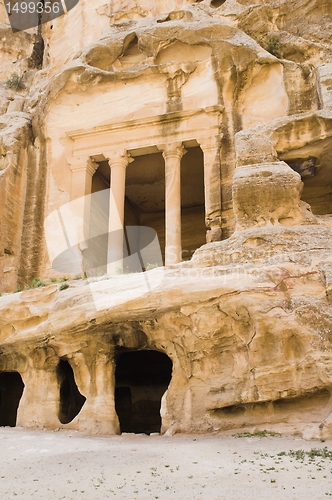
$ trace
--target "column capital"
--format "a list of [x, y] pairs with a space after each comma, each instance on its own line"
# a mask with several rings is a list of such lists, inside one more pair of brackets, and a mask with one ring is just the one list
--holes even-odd
[[67, 158], [67, 162], [70, 167], [72, 171], [86, 171], [92, 176], [96, 171], [99, 165], [89, 156], [80, 156], [78, 157], [69, 157]]
[[134, 158], [131, 157], [130, 153], [127, 152], [127, 150], [113, 150], [111, 151], [107, 151], [103, 152], [104, 157], [108, 162], [111, 169], [114, 166], [120, 166], [124, 168], [126, 168], [128, 164], [134, 161]]
[[180, 161], [182, 157], [187, 152], [182, 143], [183, 142], [177, 142], [175, 143], [168, 143], [157, 145], [157, 148], [161, 151], [164, 158], [166, 161], [166, 158], [174, 157], [179, 159]]
[[196, 140], [203, 151], [219, 149], [221, 146], [221, 142], [222, 136], [220, 135], [214, 135], [210, 136], [203, 137], [196, 139]]

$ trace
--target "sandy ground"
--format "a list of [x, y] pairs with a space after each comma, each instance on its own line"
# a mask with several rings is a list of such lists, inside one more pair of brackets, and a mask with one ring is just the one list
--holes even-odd
[[120, 436], [104, 437], [87, 436], [74, 432], [31, 431], [20, 428], [0, 428], [1, 449], [0, 498], [6, 500], [15, 497], [27, 499], [32, 497], [39, 500], [77, 499], [92, 500], [112, 498], [131, 500], [136, 499], [206, 499], [210, 500], [231, 499], [320, 499], [332, 497], [332, 458], [311, 457], [301, 451], [297, 457], [287, 455], [290, 450], [301, 450], [309, 452], [312, 448], [332, 450], [332, 442], [306, 441], [300, 438], [282, 437], [241, 437], [210, 435], [175, 435], [171, 437], [155, 435], [150, 436], [129, 434]]

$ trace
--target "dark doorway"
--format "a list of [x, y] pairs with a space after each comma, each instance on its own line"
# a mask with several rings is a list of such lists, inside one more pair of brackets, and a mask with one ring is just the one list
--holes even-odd
[[[135, 156], [135, 161], [128, 165], [126, 171], [126, 191], [125, 226], [138, 226], [149, 227], [156, 231], [162, 253], [163, 262], [165, 259], [165, 162], [160, 152], [158, 153], [146, 154], [139, 156]], [[199, 146], [191, 147], [185, 146], [187, 150], [181, 161], [181, 230], [182, 260], [190, 260], [195, 250], [206, 243], [205, 210], [204, 179], [204, 165], [203, 152]], [[162, 265], [153, 255], [149, 253], [148, 263]]]
[[120, 424], [121, 432], [142, 433], [149, 434], [155, 432], [160, 432], [161, 426], [161, 418], [160, 414], [161, 398], [167, 389], [171, 379], [172, 369], [172, 362], [166, 354], [157, 351], [149, 350], [144, 350], [140, 351], [121, 351], [118, 358], [116, 368], [115, 406]]
[[23, 393], [24, 385], [21, 376], [18, 372], [2, 372], [0, 375], [0, 426], [8, 426], [15, 427], [16, 425], [17, 412], [20, 400]]
[[332, 144], [328, 150], [329, 154], [326, 153], [319, 158], [313, 156], [309, 156], [302, 158], [293, 158], [283, 160], [294, 170], [300, 174], [303, 185], [303, 190], [301, 194], [301, 200], [309, 204], [312, 210], [315, 215], [326, 215], [332, 213], [332, 174], [330, 166], [330, 161], [332, 150]]
[[58, 418], [62, 424], [66, 424], [72, 421], [77, 416], [86, 400], [86, 399], [79, 391], [75, 381], [73, 371], [68, 361], [61, 359], [57, 367], [57, 375], [60, 392], [60, 398]]

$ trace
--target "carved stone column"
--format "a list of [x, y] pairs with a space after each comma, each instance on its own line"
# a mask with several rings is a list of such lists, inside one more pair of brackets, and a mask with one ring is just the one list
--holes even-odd
[[86, 398], [84, 405], [72, 424], [66, 424], [66, 427], [93, 434], [120, 434], [120, 429], [118, 417], [116, 413], [114, 397], [115, 385], [115, 371], [114, 352], [109, 352], [107, 348], [103, 347], [97, 341], [98, 351], [96, 351], [96, 345], [92, 342], [86, 350], [84, 354], [82, 352], [74, 353], [70, 361], [72, 367], [74, 372], [76, 382], [79, 390]]
[[205, 202], [205, 223], [207, 228], [206, 239], [207, 243], [214, 241], [220, 241], [222, 238], [222, 227], [221, 223], [222, 217], [221, 179], [220, 150], [221, 144], [221, 140], [219, 136], [213, 136], [211, 137], [197, 139], [203, 152], [204, 158], [204, 180]]
[[166, 222], [165, 235], [166, 244], [165, 247], [165, 265], [169, 265], [181, 262], [181, 254], [182, 250], [181, 237], [181, 158], [186, 152], [181, 142], [157, 146], [162, 151], [165, 162], [165, 218]]
[[75, 220], [73, 223], [73, 232], [71, 237], [78, 245], [81, 252], [87, 247], [83, 242], [88, 240], [89, 236], [90, 213], [91, 207], [91, 196], [90, 198], [92, 187], [92, 178], [99, 165], [92, 159], [88, 156], [66, 158], [72, 172], [71, 191], [70, 195], [71, 199], [71, 210]]
[[123, 269], [124, 228], [124, 214], [126, 167], [133, 159], [124, 149], [123, 151], [114, 151], [103, 153], [109, 164], [110, 168], [110, 183], [111, 191], [109, 211], [109, 232], [108, 241], [107, 270], [107, 274], [116, 274], [118, 269]]
[[22, 375], [25, 386], [18, 409], [17, 416], [17, 426], [42, 428], [40, 427], [56, 428], [61, 426], [58, 418], [59, 400], [59, 388], [56, 374], [56, 370], [59, 360], [52, 347], [43, 347], [34, 349], [30, 354], [30, 360], [29, 365]]
[[87, 156], [82, 157], [71, 157], [66, 159], [72, 171], [71, 196], [71, 200], [87, 195], [91, 194], [92, 178], [94, 174], [98, 167], [98, 164], [94, 160]]

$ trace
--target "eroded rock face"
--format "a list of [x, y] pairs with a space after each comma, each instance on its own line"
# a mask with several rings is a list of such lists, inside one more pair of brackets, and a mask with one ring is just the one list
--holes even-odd
[[[119, 352], [145, 349], [163, 352], [172, 360], [172, 377], [162, 403], [162, 430], [199, 432], [285, 422], [301, 430], [313, 422], [312, 435], [328, 437], [331, 431], [328, 417], [330, 412], [331, 326], [330, 276], [332, 268], [330, 246], [331, 228], [313, 226], [310, 231], [304, 227], [300, 228], [251, 229], [242, 231], [223, 242], [209, 244], [199, 250], [191, 262], [166, 271], [160, 286], [148, 293], [130, 300], [119, 291], [128, 288], [133, 292], [139, 285], [139, 276], [130, 275], [88, 283], [72, 281], [68, 289], [60, 291], [57, 283], [44, 288], [6, 296], [1, 298], [1, 370], [20, 372], [25, 386], [18, 410], [18, 424], [26, 426], [68, 427], [91, 432], [112, 433], [120, 431], [114, 404], [115, 370]], [[58, 419], [60, 391], [57, 373], [60, 360], [67, 360], [73, 371], [78, 390], [86, 399], [78, 415], [69, 423], [61, 424]], [[105, 296], [105, 303], [98, 302], [98, 291]], [[159, 273], [158, 268], [147, 273]]]
[[[331, 63], [332, 11], [328, 2], [309, 0], [271, 2], [174, 0], [167, 2], [141, 0], [81, 1], [68, 14], [28, 32], [11, 33], [5, 12], [0, 11], [4, 50], [0, 91], [0, 291], [0, 391], [10, 390], [14, 398], [0, 405], [0, 422], [30, 427], [71, 428], [91, 433], [148, 432], [204, 432], [252, 426], [284, 425], [284, 429], [322, 438], [332, 438], [331, 362], [332, 292], [331, 232], [332, 228], [332, 158]], [[90, 280], [68, 280], [68, 288], [55, 281], [63, 275], [52, 268], [59, 237], [43, 231], [47, 216], [58, 216], [73, 199], [110, 188], [112, 162], [126, 158], [124, 224], [154, 228], [164, 251], [169, 233], [166, 212], [172, 210], [165, 196], [165, 163], [170, 150], [174, 169], [181, 163], [181, 181], [170, 197], [174, 206], [181, 195], [182, 263], [135, 274], [98, 277], [99, 269]], [[71, 231], [62, 245], [77, 249], [79, 269], [84, 269], [84, 245]], [[11, 293], [30, 285], [32, 278], [41, 278], [48, 286]], [[23, 86], [8, 85], [16, 72]], [[77, 272], [67, 271], [69, 279]]]

